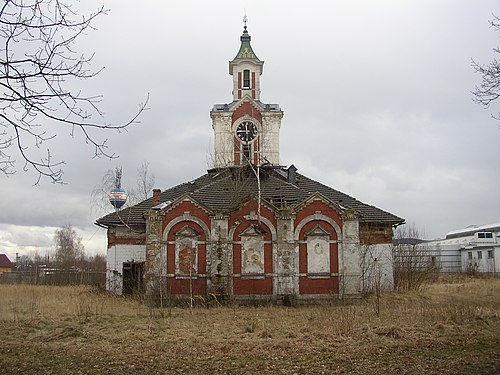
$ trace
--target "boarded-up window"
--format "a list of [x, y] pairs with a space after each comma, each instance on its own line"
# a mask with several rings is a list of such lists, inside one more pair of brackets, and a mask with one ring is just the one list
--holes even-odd
[[329, 244], [330, 233], [319, 225], [318, 225], [306, 234], [307, 246], [307, 272], [310, 274], [321, 274], [330, 273], [330, 242]]
[[242, 274], [249, 275], [264, 274], [264, 239], [265, 231], [259, 225], [252, 225], [240, 234], [241, 242]]
[[198, 241], [199, 233], [187, 225], [175, 234], [176, 262], [176, 274], [184, 276], [191, 276], [197, 273], [198, 263]]

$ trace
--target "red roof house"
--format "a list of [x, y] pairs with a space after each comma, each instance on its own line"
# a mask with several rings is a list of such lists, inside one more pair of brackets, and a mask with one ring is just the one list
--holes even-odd
[[5, 272], [11, 272], [12, 270], [13, 264], [9, 259], [6, 254], [0, 254], [0, 273]]

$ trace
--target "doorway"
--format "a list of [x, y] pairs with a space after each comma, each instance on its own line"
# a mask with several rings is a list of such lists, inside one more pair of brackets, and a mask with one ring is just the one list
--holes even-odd
[[145, 262], [123, 262], [123, 284], [122, 295], [128, 295], [140, 293], [144, 292], [143, 284], [144, 266]]

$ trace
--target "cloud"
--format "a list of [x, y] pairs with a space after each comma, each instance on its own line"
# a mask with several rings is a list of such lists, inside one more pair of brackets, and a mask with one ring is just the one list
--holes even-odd
[[[165, 189], [203, 174], [209, 166], [213, 136], [209, 113], [214, 103], [231, 102], [232, 78], [228, 73], [228, 62], [236, 54], [242, 29], [242, 9], [246, 7], [252, 44], [257, 56], [265, 61], [261, 85], [263, 102], [279, 103], [285, 113], [280, 134], [280, 156], [283, 164], [295, 164], [300, 172], [368, 203], [403, 217], [426, 229], [428, 236], [436, 237], [472, 223], [482, 224], [499, 221], [500, 204], [496, 190], [500, 184], [497, 164], [500, 156], [498, 123], [491, 119], [489, 113], [472, 102], [471, 92], [480, 79], [470, 66], [471, 58], [486, 63], [493, 58], [492, 48], [498, 45], [498, 36], [487, 25], [497, 4], [495, 0], [472, 2], [450, 0], [409, 2], [381, 1], [342, 2], [318, 1], [304, 6], [303, 2], [289, 1], [284, 8], [281, 2], [253, 1], [250, 8], [244, 1], [222, 1], [215, 7], [210, 3], [187, 1], [161, 2], [152, 7], [111, 0], [105, 4], [113, 9], [110, 14], [97, 22], [98, 30], [89, 33], [78, 47], [95, 53], [94, 68], [106, 67], [96, 78], [77, 84], [87, 94], [103, 94], [101, 108], [106, 114], [106, 122], [122, 123], [131, 118], [146, 95], [150, 94], [149, 110], [142, 114], [140, 123], [121, 133], [98, 133], [119, 159], [93, 158], [93, 148], [85, 144], [81, 134], [69, 137], [70, 128], [50, 127], [58, 132], [50, 150], [65, 163], [65, 185], [53, 185], [44, 180], [40, 187], [33, 187], [36, 176], [20, 171], [11, 178], [1, 177], [2, 206], [0, 212], [1, 244], [11, 253], [50, 248], [54, 229], [70, 223], [80, 230], [90, 252], [106, 250], [106, 237], [94, 223], [98, 215], [91, 210], [90, 195], [107, 169], [123, 166], [125, 189], [135, 185], [135, 171], [145, 159], [156, 176], [156, 186]], [[96, 0], [79, 5], [94, 8]]]
[[[33, 256], [34, 254], [45, 255], [49, 255], [53, 253], [54, 249], [54, 238], [55, 232], [61, 227], [46, 226], [46, 227], [30, 225], [31, 226], [4, 224], [0, 224], [0, 248], [1, 253], [6, 253], [12, 261], [15, 259], [16, 254]], [[97, 227], [83, 228], [83, 229], [75, 227], [77, 235], [81, 237], [87, 255], [105, 254], [106, 250], [106, 235], [104, 229]]]

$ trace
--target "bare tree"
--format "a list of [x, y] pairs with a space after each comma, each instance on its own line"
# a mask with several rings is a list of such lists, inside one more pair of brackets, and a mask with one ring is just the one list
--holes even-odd
[[84, 259], [84, 248], [81, 237], [77, 235], [76, 231], [72, 227], [70, 224], [60, 229], [56, 230], [54, 238], [55, 248], [55, 252], [53, 258], [54, 263], [63, 268], [70, 268], [76, 265]]
[[362, 289], [364, 293], [371, 293], [374, 297], [374, 309], [377, 316], [380, 314], [381, 296], [383, 287], [382, 283], [383, 277], [383, 262], [378, 251], [376, 249], [376, 245], [370, 244], [369, 242], [360, 246], [360, 261], [361, 273]]
[[83, 269], [89, 271], [106, 273], [106, 256], [101, 254], [97, 254], [93, 256], [89, 255], [84, 255], [80, 263], [80, 267]]
[[99, 215], [102, 214], [107, 213], [111, 210], [111, 205], [109, 201], [109, 194], [113, 189], [117, 187], [118, 173], [121, 178], [121, 168], [117, 168], [113, 169], [108, 169], [104, 174], [102, 178], [100, 183], [96, 185], [91, 193], [91, 206], [94, 212]]
[[[90, 70], [91, 58], [79, 53], [73, 49], [80, 37], [94, 28], [92, 24], [99, 16], [107, 14], [108, 10], [102, 7], [87, 15], [81, 16], [71, 3], [61, 0], [5, 0], [0, 7], [0, 86], [2, 90], [0, 94], [0, 171], [7, 175], [15, 173], [20, 162], [25, 171], [34, 170], [37, 175], [36, 185], [44, 176], [55, 183], [62, 183], [64, 161], [54, 160], [50, 147], [45, 150], [40, 149], [64, 129], [68, 129], [72, 136], [77, 132], [82, 133], [86, 143], [93, 147], [95, 156], [116, 157], [107, 148], [106, 140], [95, 135], [95, 131], [104, 129], [120, 131], [135, 123], [139, 115], [145, 108], [147, 102], [140, 105], [137, 113], [124, 123], [115, 125], [110, 124], [105, 121], [103, 112], [97, 106], [102, 97], [85, 95], [71, 84], [96, 76], [100, 70]], [[15, 155], [19, 155], [21, 160], [15, 160]]]
[[377, 231], [378, 226], [374, 227], [369, 225], [362, 230], [361, 241], [359, 245], [359, 249], [362, 290], [365, 294], [371, 295], [374, 309], [376, 316], [380, 314], [382, 299], [382, 291], [389, 290], [393, 289], [393, 283], [392, 272], [393, 268], [391, 246], [386, 244], [379, 243]]
[[414, 226], [397, 227], [393, 247], [393, 258], [394, 280], [395, 288], [399, 290], [418, 290], [427, 281], [433, 279], [438, 271], [438, 265], [430, 250], [422, 239], [422, 233]]
[[130, 189], [129, 194], [129, 204], [131, 205], [139, 203], [151, 197], [155, 182], [155, 175], [149, 171], [149, 162], [145, 160], [137, 170], [136, 186]]
[[[107, 170], [104, 174], [99, 184], [95, 186], [91, 194], [91, 205], [95, 213], [99, 215], [102, 214], [109, 213], [112, 207], [109, 201], [109, 193], [115, 188], [121, 187], [121, 180], [122, 170], [121, 166], [116, 168]], [[155, 183], [155, 176], [149, 170], [149, 162], [145, 160], [137, 170], [136, 185], [130, 188], [124, 187], [128, 194], [127, 206], [135, 205], [150, 197]]]
[[[486, 65], [477, 63], [473, 59], [472, 64], [475, 71], [482, 75], [481, 85], [476, 87], [473, 93], [475, 102], [481, 105], [485, 108], [489, 108], [493, 102], [497, 100], [500, 96], [500, 61], [494, 58], [493, 61]], [[493, 18], [490, 22], [490, 26], [496, 31], [500, 31], [500, 18], [493, 14]], [[492, 114], [492, 117], [497, 120], [500, 120], [500, 112]], [[493, 49], [495, 53], [500, 53], [500, 49], [498, 46]]]

